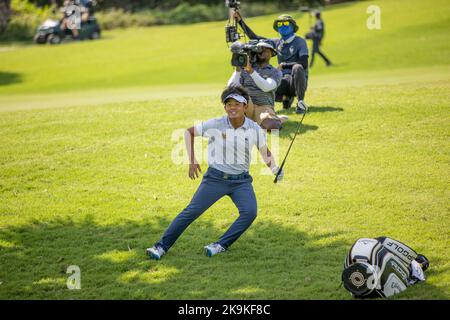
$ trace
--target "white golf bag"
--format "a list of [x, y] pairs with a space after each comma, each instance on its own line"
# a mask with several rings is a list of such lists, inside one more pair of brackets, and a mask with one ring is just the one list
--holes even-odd
[[379, 237], [377, 238], [362, 238], [357, 240], [351, 248], [345, 260], [342, 276], [342, 280], [345, 288], [355, 297], [361, 298], [388, 297], [403, 291], [409, 286], [419, 281], [425, 281], [424, 271], [428, 268], [429, 264], [428, 260], [425, 256], [418, 254], [411, 248], [397, 240], [385, 237]]

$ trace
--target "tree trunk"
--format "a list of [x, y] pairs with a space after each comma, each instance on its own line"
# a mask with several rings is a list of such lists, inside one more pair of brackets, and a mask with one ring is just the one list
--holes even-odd
[[11, 11], [10, 4], [11, 0], [0, 0], [0, 34], [1, 34], [5, 33], [7, 28], [11, 13]]

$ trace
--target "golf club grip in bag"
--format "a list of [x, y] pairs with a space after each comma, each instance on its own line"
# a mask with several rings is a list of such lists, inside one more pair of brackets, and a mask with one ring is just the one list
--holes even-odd
[[401, 292], [407, 289], [407, 287], [419, 281], [424, 281], [425, 277], [423, 273], [428, 267], [429, 263], [425, 256], [416, 253], [413, 249], [401, 242], [387, 237], [380, 237], [376, 238], [360, 238], [354, 243], [346, 257], [342, 274], [342, 279], [344, 286], [354, 297], [363, 298], [388, 297]]

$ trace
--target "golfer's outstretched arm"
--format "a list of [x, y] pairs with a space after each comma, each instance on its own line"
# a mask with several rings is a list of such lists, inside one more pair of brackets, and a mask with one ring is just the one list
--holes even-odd
[[195, 156], [194, 145], [195, 130], [194, 127], [191, 127], [186, 130], [184, 135], [186, 148], [189, 161], [189, 177], [192, 179], [198, 178], [200, 173], [201, 173], [201, 169], [197, 161]]

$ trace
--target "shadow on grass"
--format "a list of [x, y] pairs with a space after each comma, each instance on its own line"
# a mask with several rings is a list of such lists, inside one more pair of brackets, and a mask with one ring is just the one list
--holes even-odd
[[22, 77], [20, 74], [11, 72], [4, 72], [0, 71], [0, 86], [13, 84], [15, 83], [22, 82]]
[[[287, 122], [283, 124], [283, 128], [280, 130], [279, 134], [280, 138], [285, 138], [289, 137], [292, 141], [292, 139], [298, 127], [301, 118], [300, 117], [298, 121], [287, 121]], [[308, 131], [313, 131], [318, 130], [318, 126], [305, 123], [307, 115], [306, 115], [299, 129], [298, 135], [304, 134]]]
[[308, 110], [308, 112], [313, 113], [332, 112], [340, 112], [344, 111], [344, 109], [339, 107], [325, 106], [310, 106]]
[[[349, 294], [342, 288], [338, 289], [344, 257], [350, 245], [341, 239], [341, 233], [307, 234], [297, 229], [257, 219], [251, 227], [227, 252], [210, 259], [203, 255], [203, 246], [219, 238], [228, 226], [228, 222], [218, 229], [201, 217], [191, 225], [161, 261], [149, 260], [144, 250], [158, 239], [171, 221], [160, 218], [145, 222], [126, 222], [114, 225], [99, 225], [89, 219], [79, 222], [63, 219], [0, 229], [0, 299], [224, 299], [349, 299]], [[66, 281], [69, 276], [66, 272], [69, 265], [78, 265], [81, 271], [81, 290], [67, 290]], [[427, 289], [436, 298], [445, 298], [444, 294], [431, 285]]]
[[[308, 109], [308, 113], [313, 113], [334, 112], [342, 112], [345, 110], [344, 109], [340, 107], [326, 106], [309, 106]], [[291, 115], [295, 115], [301, 119], [302, 115], [297, 115], [295, 112], [295, 107], [292, 107], [288, 109], [281, 109], [277, 111], [277, 114]], [[305, 117], [309, 116], [307, 114]]]
[[[295, 108], [291, 107], [290, 109], [282, 109], [277, 112], [277, 114], [284, 115], [288, 115], [289, 119], [284, 125], [283, 123], [283, 128], [280, 132], [280, 138], [290, 137], [291, 140], [297, 129], [299, 123], [303, 116], [295, 113]], [[306, 123], [308, 120], [308, 114], [313, 113], [336, 112], [341, 112], [345, 110], [339, 107], [325, 106], [310, 106], [301, 126], [299, 130], [299, 134], [307, 133], [305, 132], [310, 131], [314, 131], [318, 129], [318, 126], [314, 125], [309, 125]]]

